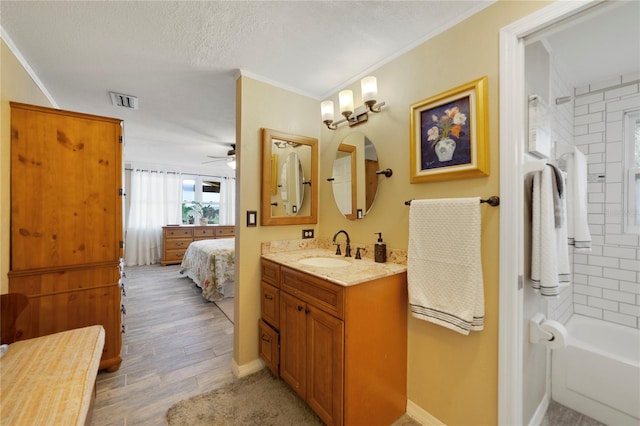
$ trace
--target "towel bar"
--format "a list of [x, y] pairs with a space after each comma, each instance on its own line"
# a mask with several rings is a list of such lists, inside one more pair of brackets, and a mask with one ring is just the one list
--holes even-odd
[[[497, 196], [492, 196], [487, 199], [482, 199], [481, 198], [480, 203], [486, 203], [491, 206], [495, 207], [500, 205], [500, 198]], [[410, 205], [412, 200], [409, 200], [404, 202], [405, 205]]]

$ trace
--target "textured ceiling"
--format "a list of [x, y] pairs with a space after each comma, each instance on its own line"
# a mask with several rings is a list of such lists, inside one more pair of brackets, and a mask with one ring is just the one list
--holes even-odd
[[[231, 172], [222, 162], [203, 164], [208, 155], [224, 156], [235, 139], [235, 79], [239, 70], [250, 76], [320, 100], [389, 60], [490, 5], [492, 1], [155, 1], [2, 1], [0, 5], [0, 19], [4, 38], [18, 49], [60, 108], [122, 118], [125, 122], [125, 160], [152, 164], [171, 164], [218, 175]], [[545, 35], [556, 56], [561, 59], [569, 81], [579, 84], [609, 72], [613, 63], [619, 71], [640, 63], [638, 1], [633, 1], [615, 9], [618, 14], [598, 13], [594, 21], [583, 19], [561, 24]], [[139, 110], [127, 110], [110, 105], [109, 90], [139, 97]]]
[[[384, 1], [380, 2], [318, 1], [277, 2], [271, 1], [182, 1], [178, 2], [114, 1], [53, 1], [47, 2], [3, 0], [0, 4], [2, 28], [28, 62], [60, 108], [122, 118], [125, 122], [125, 160], [198, 165], [209, 155], [224, 156], [235, 139], [235, 78], [239, 70], [267, 82], [319, 99], [375, 65], [438, 33], [490, 4], [486, 1]], [[139, 111], [113, 108], [108, 94], [110, 90], [139, 97]], [[220, 164], [209, 163], [205, 169], [212, 170]]]

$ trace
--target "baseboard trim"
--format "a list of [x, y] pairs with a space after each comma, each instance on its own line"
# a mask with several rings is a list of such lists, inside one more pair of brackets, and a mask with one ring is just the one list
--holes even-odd
[[241, 378], [252, 374], [262, 370], [265, 366], [264, 362], [259, 358], [244, 365], [238, 365], [235, 359], [232, 359], [232, 372], [237, 378]]
[[407, 415], [412, 418], [418, 422], [422, 425], [429, 426], [446, 426], [444, 423], [411, 401], [407, 399]]
[[545, 393], [541, 401], [534, 414], [529, 422], [529, 426], [536, 426], [541, 425], [550, 403], [550, 397], [548, 393]]

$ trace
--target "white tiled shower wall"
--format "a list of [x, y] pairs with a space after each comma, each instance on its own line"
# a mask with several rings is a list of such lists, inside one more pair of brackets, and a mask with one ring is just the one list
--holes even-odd
[[573, 309], [576, 313], [640, 329], [640, 239], [638, 234], [624, 234], [623, 217], [631, 212], [624, 212], [623, 141], [623, 110], [640, 107], [640, 73], [621, 76], [575, 89], [574, 112], [574, 144], [588, 157], [588, 172], [591, 177], [605, 175], [604, 182], [588, 183], [588, 208], [590, 229], [593, 241], [592, 251], [588, 253], [573, 253]]
[[[573, 102], [569, 102], [559, 105], [555, 104], [555, 99], [567, 96], [573, 94], [573, 88], [564, 81], [563, 74], [556, 66], [555, 61], [552, 61], [550, 68], [550, 106], [552, 110], [551, 137], [555, 148], [559, 144], [564, 144], [573, 145], [574, 118], [573, 115]], [[572, 286], [561, 288], [557, 297], [547, 298], [547, 317], [565, 324], [573, 313], [573, 309]], [[556, 156], [554, 152], [550, 161], [557, 165]], [[570, 247], [570, 261], [573, 265], [572, 256], [572, 250]]]

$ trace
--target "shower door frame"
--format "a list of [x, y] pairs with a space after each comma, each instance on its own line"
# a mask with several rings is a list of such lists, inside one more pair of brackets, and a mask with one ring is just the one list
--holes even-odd
[[524, 184], [523, 164], [526, 128], [526, 102], [524, 86], [525, 65], [524, 60], [524, 38], [546, 27], [591, 7], [603, 2], [599, 0], [586, 1], [556, 2], [501, 29], [500, 36], [500, 192], [501, 199], [500, 228], [499, 353], [498, 401], [498, 425], [515, 425], [523, 423], [523, 352], [524, 336], [523, 309], [523, 250]]

